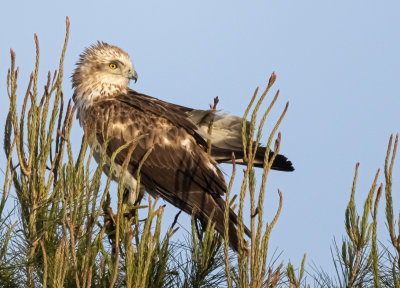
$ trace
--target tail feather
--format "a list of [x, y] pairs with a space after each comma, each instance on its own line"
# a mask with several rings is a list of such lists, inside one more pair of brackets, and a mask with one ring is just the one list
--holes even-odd
[[[289, 172], [294, 171], [294, 168], [292, 162], [285, 156], [281, 154], [277, 154], [272, 164], [271, 169], [281, 171], [285, 171]], [[255, 165], [257, 167], [263, 167], [264, 163], [264, 159], [266, 151], [266, 147], [259, 147], [256, 152]], [[269, 158], [270, 160], [273, 156], [274, 152], [270, 150], [269, 154]]]
[[[212, 157], [219, 163], [232, 163], [232, 152], [235, 153], [235, 164], [247, 165], [244, 159], [243, 151], [234, 151], [217, 147], [212, 147]], [[290, 172], [295, 170], [291, 161], [285, 156], [281, 154], [277, 154], [271, 167], [274, 170]], [[264, 160], [266, 151], [266, 147], [258, 147], [255, 157], [254, 163], [254, 167], [262, 168], [264, 165]], [[269, 155], [270, 160], [273, 156], [274, 152], [270, 150]]]

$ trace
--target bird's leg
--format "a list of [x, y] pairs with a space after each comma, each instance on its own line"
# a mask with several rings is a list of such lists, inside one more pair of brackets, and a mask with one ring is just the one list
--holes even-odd
[[131, 192], [132, 189], [130, 189], [124, 188], [123, 197], [123, 203], [125, 204], [129, 204], [127, 205], [132, 204], [133, 206], [134, 201], [135, 200], [131, 198], [134, 197], [134, 193]]
[[136, 198], [136, 189], [129, 189], [125, 188], [123, 194], [123, 204], [127, 204], [128, 208], [124, 216], [129, 218], [129, 219], [135, 216], [135, 213], [136, 207], [140, 205], [142, 199], [143, 199], [145, 191], [144, 187], [142, 186], [139, 191], [139, 196], [138, 194]]
[[198, 236], [198, 239], [203, 240], [203, 236], [206, 230], [207, 224], [207, 222], [198, 217], [195, 216], [195, 225]]
[[105, 234], [107, 235], [109, 242], [112, 247], [112, 252], [114, 255], [116, 251], [115, 248], [115, 223], [116, 225], [114, 214], [111, 207], [105, 207], [107, 208], [103, 209], [104, 213], [104, 220]]

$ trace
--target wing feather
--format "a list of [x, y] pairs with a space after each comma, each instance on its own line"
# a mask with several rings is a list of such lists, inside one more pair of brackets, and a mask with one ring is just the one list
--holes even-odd
[[[93, 133], [98, 143], [104, 144], [104, 132], [108, 127], [109, 135], [106, 154], [110, 157], [114, 151], [126, 143], [135, 139], [139, 140], [129, 160], [128, 171], [135, 178], [139, 163], [148, 149], [153, 148], [140, 170], [141, 182], [147, 191], [154, 197], [160, 196], [166, 200], [189, 214], [195, 213], [205, 222], [214, 210], [217, 231], [223, 234], [224, 229], [223, 225], [225, 202], [221, 197], [227, 189], [225, 180], [215, 161], [205, 151], [205, 141], [196, 131], [197, 127], [187, 116], [184, 110], [177, 108], [172, 104], [168, 107], [163, 106], [165, 102], [159, 102], [154, 98], [130, 93], [107, 99], [97, 100], [86, 112], [86, 132]], [[232, 248], [237, 250], [238, 244], [235, 225], [238, 223], [235, 213], [230, 211], [230, 240]], [[115, 159], [115, 163], [121, 166], [127, 157], [128, 149], [123, 149]], [[247, 227], [245, 232], [249, 235]]]
[[[180, 121], [185, 116], [163, 117], [172, 113], [166, 113], [164, 109], [152, 108], [143, 108], [147, 106], [140, 101], [126, 100], [120, 102], [121, 98], [98, 101], [87, 113], [86, 119], [90, 122], [97, 122], [96, 136], [99, 143], [105, 143], [103, 138], [106, 122], [104, 115], [109, 115], [109, 110], [113, 110], [110, 122], [110, 137], [107, 152], [109, 157], [118, 147], [140, 136], [137, 146], [130, 159], [129, 169], [131, 174], [135, 176], [139, 162], [148, 149], [153, 148], [153, 152], [149, 155], [142, 168], [142, 183], [157, 194], [174, 193], [179, 190], [186, 191], [198, 189], [214, 195], [223, 195], [226, 189], [226, 185], [223, 175], [214, 162], [205, 152], [202, 146], [198, 145], [195, 127], [189, 120], [183, 121], [183, 125], [179, 125]], [[128, 148], [119, 153], [115, 160], [117, 165], [121, 165], [127, 156]], [[171, 123], [171, 118], [175, 119], [176, 123]], [[135, 107], [143, 107], [141, 109]]]

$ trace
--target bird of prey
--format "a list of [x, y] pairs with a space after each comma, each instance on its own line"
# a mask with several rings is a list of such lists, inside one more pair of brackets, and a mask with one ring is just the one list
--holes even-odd
[[[136, 177], [139, 164], [147, 152], [152, 149], [140, 170], [141, 183], [141, 191], [146, 191], [154, 197], [160, 196], [168, 202], [189, 214], [194, 213], [199, 220], [205, 222], [213, 212], [216, 230], [224, 235], [224, 211], [226, 203], [222, 198], [228, 188], [218, 163], [228, 163], [232, 161], [232, 151], [236, 156], [236, 163], [243, 164], [242, 121], [240, 117], [220, 113], [210, 110], [197, 110], [166, 102], [130, 89], [128, 85], [131, 79], [137, 81], [137, 74], [128, 54], [121, 49], [103, 42], [99, 42], [85, 50], [80, 56], [72, 77], [74, 91], [73, 99], [77, 109], [77, 117], [81, 125], [89, 136], [89, 143], [94, 152], [94, 156], [98, 163], [101, 158], [105, 132], [108, 131], [108, 143], [106, 152], [108, 164], [104, 166], [104, 171], [109, 172], [111, 155], [121, 146], [136, 139], [136, 145], [130, 157], [125, 175], [125, 188], [130, 191], [128, 202], [133, 203], [137, 197], [135, 194], [137, 183]], [[236, 230], [237, 216], [231, 209], [229, 217], [229, 235], [231, 248], [238, 250], [238, 240]], [[277, 155], [271, 169], [285, 171], [294, 171], [292, 164], [284, 155]], [[112, 172], [115, 180], [121, 175], [122, 165], [129, 154], [128, 148], [121, 151], [114, 160], [115, 168]], [[256, 153], [255, 166], [262, 168], [266, 147], [259, 147]], [[212, 144], [211, 156], [207, 154], [207, 140], [211, 138]], [[208, 128], [211, 118], [213, 118], [212, 136], [208, 136]], [[251, 235], [246, 227], [245, 233]]]

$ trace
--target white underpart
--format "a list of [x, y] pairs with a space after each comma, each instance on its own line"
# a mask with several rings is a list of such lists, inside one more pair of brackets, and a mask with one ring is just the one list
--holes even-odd
[[164, 144], [169, 145], [170, 145], [170, 142], [168, 138], [167, 137], [163, 137], [165, 138], [162, 140], [164, 140]]
[[[132, 63], [129, 56], [125, 53], [121, 53], [121, 50], [109, 45], [99, 43], [97, 47], [90, 48], [88, 53], [82, 55], [83, 59], [79, 63], [75, 72], [78, 80], [74, 84], [75, 88], [74, 95], [75, 104], [77, 108], [78, 116], [81, 125], [85, 124], [85, 111], [97, 98], [107, 98], [112, 97], [118, 94], [126, 94], [128, 89], [129, 81], [131, 76], [128, 72], [134, 71]], [[117, 181], [124, 175], [124, 185], [130, 192], [128, 198], [128, 203], [134, 204], [136, 198], [136, 190], [137, 184], [136, 177], [128, 171], [123, 175], [122, 166], [114, 163], [112, 171], [109, 171], [111, 166], [111, 162], [110, 158], [106, 156], [106, 162], [102, 169], [108, 176], [110, 172], [114, 181]], [[102, 147], [98, 142], [96, 138], [92, 137], [89, 141], [90, 146], [94, 151], [94, 157], [98, 163], [102, 160]], [[123, 64], [124, 69], [119, 72], [108, 70], [107, 64], [117, 60]], [[115, 128], [125, 131], [125, 124], [115, 124]], [[104, 65], [104, 68], [97, 69], [94, 64]], [[135, 138], [140, 131], [135, 131]], [[144, 187], [139, 188], [143, 191]]]
[[191, 151], [190, 143], [190, 139], [186, 138], [185, 139], [181, 141], [181, 145], [188, 151]]
[[[125, 171], [124, 184], [125, 188], [129, 190], [128, 200], [127, 203], [133, 205], [135, 202], [137, 197], [136, 193], [137, 189], [137, 182], [136, 177], [132, 175], [129, 171]], [[98, 164], [101, 160], [102, 154], [102, 147], [99, 142], [95, 139], [90, 139], [89, 144], [94, 151], [93, 155]], [[119, 181], [122, 173], [122, 166], [114, 162], [112, 173], [112, 179], [115, 181]], [[109, 169], [111, 166], [111, 161], [110, 157], [106, 156], [106, 162], [103, 170], [108, 177]], [[141, 184], [140, 190], [143, 192], [146, 188]]]
[[87, 109], [91, 105], [92, 105], [94, 100], [101, 97], [105, 97], [110, 96], [117, 93], [127, 93], [126, 89], [112, 84], [106, 83], [97, 83], [93, 86], [91, 85], [88, 87], [83, 88], [78, 87], [75, 91], [75, 95], [76, 99], [75, 101], [78, 111], [78, 113]]
[[84, 110], [93, 103], [93, 100], [101, 96], [100, 91], [99, 91], [95, 89], [91, 90], [87, 89], [91, 92], [87, 92], [82, 89], [76, 89], [75, 93], [76, 101], [75, 101], [78, 111]]
[[90, 79], [88, 79], [78, 86], [76, 87], [75, 92], [76, 97], [75, 102], [77, 106], [78, 110], [85, 110], [92, 104], [94, 100], [100, 97], [106, 97], [121, 93], [127, 93], [127, 88], [129, 83], [129, 79], [125, 77], [119, 75], [115, 75], [107, 73], [98, 72], [90, 75]]

